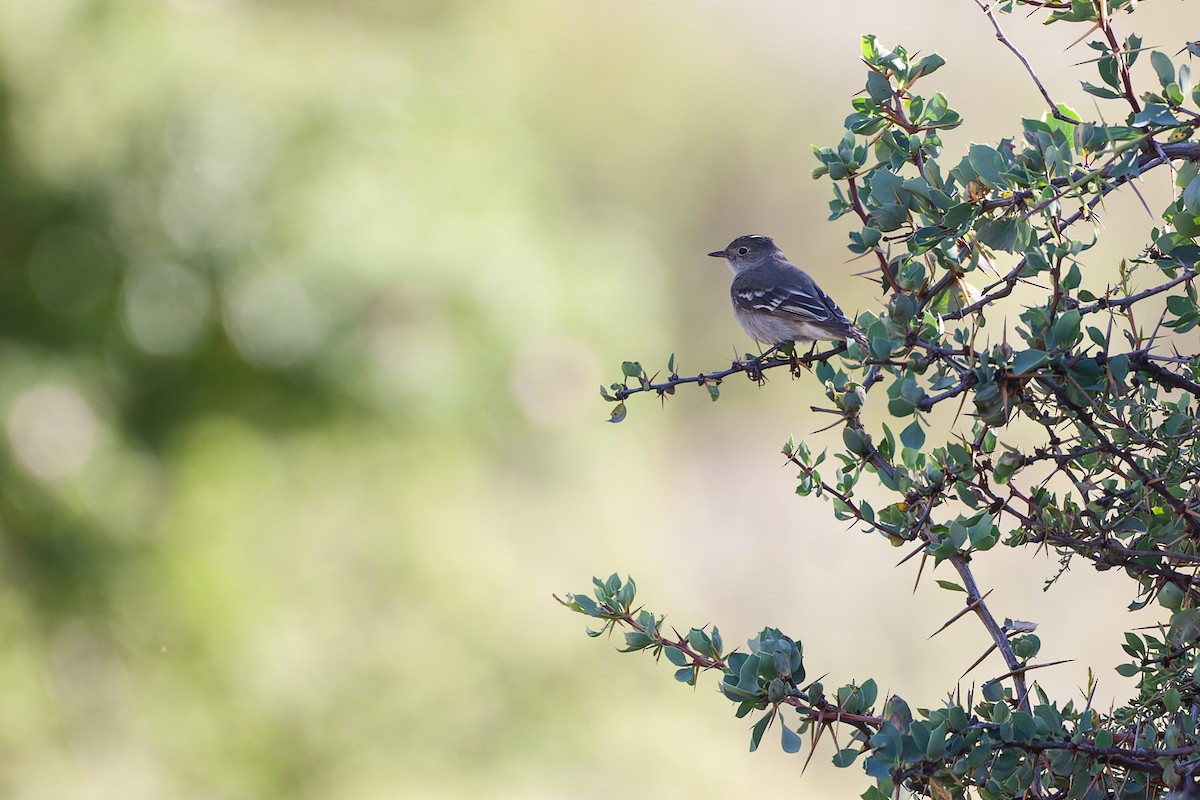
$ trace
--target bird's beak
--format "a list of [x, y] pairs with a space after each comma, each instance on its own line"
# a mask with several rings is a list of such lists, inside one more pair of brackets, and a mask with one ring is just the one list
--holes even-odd
[[728, 254], [726, 250], [721, 250], [708, 253], [707, 255], [711, 257], [723, 258], [727, 258]]

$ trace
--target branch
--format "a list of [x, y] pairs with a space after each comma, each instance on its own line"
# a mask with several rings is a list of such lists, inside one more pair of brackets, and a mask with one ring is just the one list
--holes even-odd
[[1060, 111], [1057, 104], [1053, 101], [1028, 60], [1021, 52], [1007, 37], [1000, 26], [994, 14], [991, 3], [986, 3], [981, 0], [975, 0], [976, 5], [986, 14], [994, 29], [998, 40], [1013, 53], [1026, 69], [1049, 108], [1051, 113], [1055, 118], [1073, 125], [1078, 125], [1079, 121], [1066, 116]]
[[1156, 383], [1174, 389], [1185, 391], [1191, 394], [1195, 397], [1200, 398], [1200, 385], [1163, 367], [1154, 361], [1150, 355], [1143, 350], [1130, 355], [1129, 361], [1131, 368], [1151, 376]]
[[[1142, 172], [1170, 161], [1187, 161], [1200, 162], [1200, 144], [1192, 141], [1158, 145], [1162, 153], [1143, 153], [1139, 158], [1138, 171], [1115, 179], [1115, 187], [1140, 177]], [[1007, 207], [1018, 206], [1031, 199], [1034, 195], [1032, 190], [1024, 189], [1013, 192], [1009, 197], [987, 198], [981, 201], [980, 208], [985, 212]], [[1076, 187], [1085, 181], [1105, 177], [1112, 165], [1108, 165], [1104, 168], [1091, 173], [1076, 172], [1067, 177], [1054, 178], [1049, 181], [1050, 185], [1058, 189]]]
[[[975, 302], [941, 315], [944, 320], [962, 319], [988, 306], [997, 300], [1011, 294], [1026, 264], [1026, 259], [1022, 258], [1002, 279], [986, 289], [982, 297]], [[1158, 155], [1146, 154], [1139, 157], [1139, 167], [1136, 172], [1120, 176], [1110, 183], [1102, 184], [1093, 198], [1087, 203], [1087, 210], [1094, 208], [1107, 194], [1149, 170], [1168, 162]], [[1161, 147], [1168, 159], [1200, 162], [1200, 143], [1180, 143]], [[1061, 221], [1058, 229], [1059, 233], [1083, 218], [1086, 213], [1082, 210]], [[1039, 243], [1046, 243], [1055, 233], [1048, 233], [1038, 239]], [[925, 303], [932, 300], [936, 295], [930, 292]]]
[[735, 361], [728, 369], [691, 376], [671, 375], [667, 381], [655, 383], [648, 379], [642, 380], [638, 386], [620, 388], [613, 391], [610, 397], [618, 401], [622, 401], [635, 394], [651, 391], [655, 391], [661, 395], [672, 394], [675, 387], [687, 384], [697, 384], [701, 385], [718, 384], [725, 378], [733, 374], [744, 373], [752, 380], [761, 381], [765, 371], [785, 366], [795, 367], [800, 366], [811, 368], [811, 364], [824, 362], [836, 355], [846, 352], [846, 345], [841, 343], [826, 351], [788, 358], [781, 358], [774, 355], [776, 347], [755, 358]]
[[1114, 300], [1106, 297], [1099, 299], [1093, 303], [1079, 306], [1078, 311], [1083, 315], [1110, 308], [1122, 309], [1132, 305], [1146, 298], [1169, 290], [1182, 283], [1190, 281], [1196, 278], [1198, 274], [1196, 268], [1185, 268], [1180, 274], [1166, 282], [1126, 297]]
[[[857, 187], [856, 179], [852, 174], [847, 180], [851, 202], [851, 206], [864, 225], [871, 225], [870, 216], [863, 205]], [[898, 292], [898, 286], [893, 275], [887, 257], [877, 245], [873, 250], [879, 262], [881, 272], [884, 276], [892, 292]]]
[[1124, 51], [1118, 41], [1112, 28], [1109, 16], [1108, 0], [1096, 0], [1096, 4], [1099, 11], [1098, 27], [1102, 30], [1109, 45], [1112, 56], [1116, 63], [1123, 87], [1123, 96], [1129, 104], [1135, 116], [1141, 111], [1131, 79], [1128, 62], [1124, 56]]
[[[967, 557], [956, 553], [948, 559], [959, 575], [967, 592], [967, 603], [971, 605], [1003, 657], [1013, 679], [1018, 707], [1028, 713], [1032, 713], [1026, 678], [1021, 660], [1013, 652], [1009, 638], [988, 608], [970, 567]], [[937, 541], [929, 539], [933, 544]]]
[[[1162, 769], [1154, 762], [1162, 758], [1177, 758], [1200, 754], [1200, 745], [1169, 748], [1103, 747], [1097, 745], [1094, 740], [1066, 741], [1055, 739], [1037, 739], [1030, 741], [1014, 741], [996, 737], [1002, 729], [1002, 724], [972, 718], [965, 731], [984, 730], [992, 735], [991, 750], [1014, 747], [1033, 753], [1049, 750], [1067, 750], [1106, 759], [1130, 769]], [[659, 625], [649, 626], [638, 622], [632, 609], [616, 607], [607, 602], [595, 603], [592, 612], [573, 604], [580, 596], [568, 595], [565, 600], [555, 596], [559, 603], [587, 616], [605, 621], [606, 625], [624, 626], [645, 635], [652, 642], [656, 654], [669, 647], [677, 650], [687, 657], [689, 666], [704, 669], [729, 669], [728, 659], [707, 657], [696, 652], [684, 637], [675, 632], [676, 639], [663, 637]], [[845, 722], [878, 730], [891, 720], [870, 713], [850, 714], [828, 704], [821, 707], [811, 705], [806, 696], [793, 693], [780, 701], [796, 708], [798, 712], [814, 722]], [[1022, 673], [1030, 669], [1052, 665], [1018, 665], [1015, 672]], [[1118, 736], [1116, 740], [1136, 742], [1137, 738]]]

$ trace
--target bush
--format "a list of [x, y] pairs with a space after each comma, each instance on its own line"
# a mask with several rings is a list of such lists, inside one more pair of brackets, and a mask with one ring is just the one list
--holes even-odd
[[[1183, 41], [1174, 57], [1115, 30], [1136, 9], [1133, 1], [1009, 2], [981, 8], [1047, 102], [1042, 118], [1021, 120], [1019, 134], [996, 145], [973, 144], [955, 161], [943, 161], [941, 132], [963, 123], [941, 92], [923, 95], [944, 59], [935, 54], [918, 58], [866, 35], [861, 46], [868, 77], [836, 146], [816, 149], [816, 176], [833, 182], [832, 219], [851, 218], [850, 251], [873, 260], [886, 303], [877, 313], [859, 316], [868, 344], [848, 343], [801, 357], [790, 343], [710, 373], [680, 377], [671, 361], [660, 383], [635, 361], [622, 365], [624, 379], [601, 391], [618, 423], [636, 394], [671, 395], [679, 385], [700, 384], [717, 400], [722, 379], [741, 373], [759, 381], [767, 370], [810, 368], [823, 384], [843, 431], [844, 449], [829, 456], [789, 440], [783, 454], [799, 471], [798, 492], [828, 499], [834, 514], [957, 574], [937, 585], [963, 595], [964, 609], [948, 623], [972, 615], [986, 630], [1006, 669], [973, 691], [950, 690], [942, 707], [912, 711], [900, 697], [880, 698], [874, 680], [833, 689], [805, 679], [801, 641], [767, 627], [741, 651], [729, 651], [716, 626], [677, 633], [636, 603], [634, 580], [595, 579], [592, 594], [567, 595], [565, 605], [600, 622], [591, 635], [623, 630], [626, 651], [648, 651], [674, 664], [676, 680], [691, 684], [714, 669], [739, 718], [755, 715], [750, 749], [776, 724], [785, 750], [799, 752], [806, 731], [819, 737], [839, 724], [851, 732], [832, 758], [839, 768], [859, 763], [874, 782], [863, 798], [896, 796], [901, 790], [933, 797], [1160, 797], [1172, 790], [1199, 791], [1200, 567], [1200, 355], [1194, 330], [1200, 320], [1196, 288], [1200, 227], [1200, 144], [1196, 140], [1200, 90], [1192, 87], [1189, 64], [1200, 43]], [[1138, 681], [1135, 695], [1107, 713], [1084, 701], [1052, 699], [1031, 678], [1041, 644], [1032, 624], [996, 618], [974, 576], [973, 563], [998, 545], [1056, 552], [1063, 570], [1079, 559], [1128, 578], [1133, 610], [1156, 601], [1172, 613], [1158, 629], [1124, 633], [1125, 662], [1117, 671]], [[1049, 21], [1080, 24], [1094, 56], [1080, 67], [1097, 77], [1082, 86], [1117, 123], [1089, 121], [1053, 99], [993, 15], [1021, 6], [1049, 12]], [[1108, 194], [1155, 170], [1172, 170], [1178, 191], [1140, 249], [1122, 262], [1115, 285], [1087, 279], [1095, 209]], [[1001, 301], [1026, 282], [1046, 289], [998, 334]], [[928, 443], [929, 412], [941, 405], [958, 409], [953, 430]], [[893, 502], [876, 507], [855, 492], [865, 478], [889, 491]], [[865, 404], [884, 404], [896, 424], [873, 427], [860, 414]]]

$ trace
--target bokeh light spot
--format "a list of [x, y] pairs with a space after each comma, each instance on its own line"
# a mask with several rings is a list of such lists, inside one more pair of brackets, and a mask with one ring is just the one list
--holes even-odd
[[322, 338], [314, 305], [307, 291], [297, 280], [283, 274], [265, 274], [235, 285], [230, 289], [226, 306], [225, 325], [233, 343], [247, 360], [262, 366], [289, 366], [304, 360], [313, 354]]
[[589, 410], [594, 411], [596, 387], [601, 381], [598, 361], [591, 349], [577, 339], [563, 336], [530, 341], [519, 350], [510, 374], [511, 392], [520, 409], [532, 423], [545, 428], [557, 428], [574, 421]]
[[52, 383], [43, 383], [27, 389], [14, 400], [6, 419], [7, 436], [18, 461], [34, 475], [44, 480], [58, 479], [72, 475], [82, 468], [96, 447], [99, 427], [95, 414], [84, 398], [74, 388]]
[[210, 316], [211, 297], [209, 289], [202, 277], [180, 265], [165, 263], [134, 270], [128, 278], [124, 290], [124, 322], [128, 335], [142, 349], [150, 354], [164, 356], [185, 354], [194, 347]]

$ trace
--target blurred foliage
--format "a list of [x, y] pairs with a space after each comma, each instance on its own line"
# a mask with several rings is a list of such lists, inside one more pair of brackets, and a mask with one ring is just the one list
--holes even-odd
[[[622, 514], [595, 501], [619, 489], [640, 509], [660, 490], [605, 468], [623, 455], [587, 418], [600, 340], [642, 341], [702, 318], [704, 287], [677, 259], [724, 213], [731, 174], [767, 175], [778, 128], [743, 132], [732, 118], [695, 137], [694, 126], [735, 91], [771, 103], [783, 80], [757, 86], [739, 48], [716, 49], [717, 20], [693, 24], [670, 13], [628, 9], [638, 23], [582, 2], [299, 2], [50, 0], [0, 3], [0, 631], [7, 642], [0, 660], [0, 796], [57, 798], [553, 796], [616, 786], [594, 774], [613, 754], [590, 740], [617, 720], [599, 696], [591, 729], [564, 737], [589, 686], [572, 645], [531, 663], [525, 656], [556, 617], [546, 601], [564, 562], [584, 551], [588, 533], [615, 528]], [[634, 765], [692, 758], [647, 724]], [[737, 785], [755, 766], [726, 770], [703, 768], [711, 790]], [[738, 204], [755, 214], [769, 199]], [[653, 690], [631, 678], [630, 695]]]
[[[477, 616], [486, 593], [507, 582], [524, 534], [504, 489], [535, 498], [561, 482], [533, 448], [575, 419], [583, 398], [553, 381], [594, 382], [588, 333], [603, 329], [622, 289], [603, 269], [613, 261], [640, 271], [655, 259], [605, 199], [610, 162], [583, 157], [594, 145], [569, 76], [548, 71], [566, 45], [521, 22], [517, 4], [483, 10], [466, 3], [118, 2], [62, 2], [0, 4], [0, 409], [5, 431], [0, 469], [0, 715], [0, 795], [16, 797], [265, 797], [472, 796], [508, 762], [512, 789], [574, 780], [519, 765], [524, 753], [555, 746], [554, 709], [533, 687], [571, 684], [567, 659], [514, 673], [514, 621], [491, 633]], [[664, 145], [652, 137], [625, 148], [623, 169], [634, 170]], [[433, 666], [411, 656], [420, 641], [445, 659]], [[524, 595], [514, 610], [546, 605], [541, 591]], [[546, 20], [569, 40], [570, 14]], [[508, 488], [481, 476], [505, 468]]]

